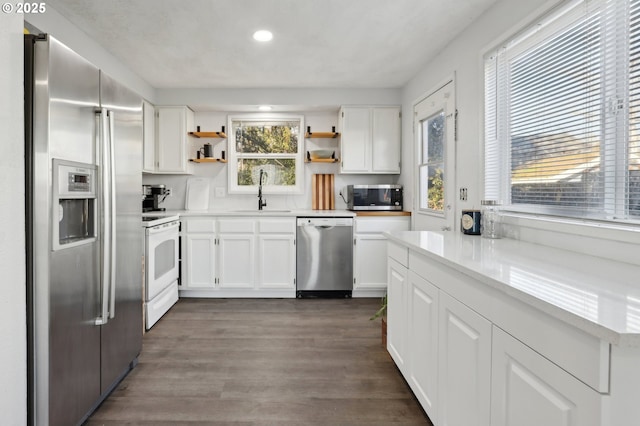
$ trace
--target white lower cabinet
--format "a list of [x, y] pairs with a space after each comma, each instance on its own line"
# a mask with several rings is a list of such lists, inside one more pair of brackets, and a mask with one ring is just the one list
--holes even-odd
[[189, 234], [183, 237], [183, 252], [187, 256], [183, 258], [182, 277], [181, 288], [213, 288], [216, 276], [216, 253], [215, 234], [204, 234]]
[[491, 426], [595, 426], [601, 424], [600, 401], [601, 395], [536, 352], [494, 325], [493, 340]]
[[213, 289], [215, 285], [215, 281], [217, 276], [216, 223], [215, 219], [202, 217], [204, 218], [194, 218], [187, 220], [182, 220], [182, 230], [181, 243], [182, 249], [180, 290], [191, 289]]
[[438, 322], [439, 316], [438, 307], [439, 289], [410, 270], [408, 274], [409, 308], [408, 313], [409, 317], [407, 347], [407, 360], [409, 373], [407, 381], [429, 417], [433, 419], [437, 419], [438, 373]]
[[479, 426], [488, 426], [490, 421], [491, 357], [491, 323], [483, 317], [441, 290], [439, 302], [439, 349], [438, 362], [439, 368], [438, 389], [439, 407], [437, 419], [439, 425], [456, 426], [474, 425]]
[[379, 232], [374, 234], [354, 234], [354, 291], [363, 290], [379, 290], [383, 294], [387, 287], [386, 276], [386, 238]]
[[364, 217], [356, 217], [354, 221], [354, 282], [353, 297], [383, 297], [387, 288], [387, 241], [382, 232], [402, 231], [410, 229], [410, 216], [370, 217]]
[[286, 234], [261, 234], [258, 238], [258, 256], [259, 260], [258, 269], [258, 274], [259, 278], [258, 285], [260, 289], [290, 289], [295, 290], [295, 280], [294, 282], [296, 264], [295, 263], [295, 236]]
[[219, 286], [222, 288], [254, 288], [255, 248], [257, 221], [250, 218], [234, 219], [221, 219], [218, 219], [219, 263]]
[[183, 252], [182, 267], [181, 296], [186, 297], [295, 297], [295, 218], [211, 218], [184, 218], [182, 241]]
[[219, 233], [219, 286], [222, 288], [254, 288], [255, 249], [255, 236], [252, 234], [239, 234]]
[[407, 334], [408, 317], [406, 308], [407, 302], [407, 287], [408, 273], [407, 268], [392, 258], [388, 258], [388, 265], [387, 313], [387, 348], [399, 369], [405, 374], [405, 357]]

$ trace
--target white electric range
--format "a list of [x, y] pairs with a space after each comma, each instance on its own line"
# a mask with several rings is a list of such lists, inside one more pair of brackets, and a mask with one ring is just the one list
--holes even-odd
[[179, 228], [180, 224], [178, 215], [172, 216], [142, 216], [142, 224], [145, 234], [145, 270], [144, 274], [145, 280], [145, 325], [149, 330], [178, 300], [179, 256]]

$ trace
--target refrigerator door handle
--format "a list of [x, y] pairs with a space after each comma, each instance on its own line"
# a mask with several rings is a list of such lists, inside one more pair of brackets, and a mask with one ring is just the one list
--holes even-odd
[[109, 127], [109, 137], [107, 142], [109, 153], [109, 170], [110, 174], [109, 178], [110, 192], [111, 197], [110, 204], [111, 212], [110, 216], [111, 220], [110, 247], [111, 252], [110, 259], [110, 277], [109, 318], [113, 319], [115, 315], [116, 277], [116, 201], [115, 147], [114, 140], [114, 111], [107, 111], [107, 115]]
[[96, 325], [102, 325], [107, 324], [109, 316], [108, 307], [109, 291], [111, 276], [111, 252], [110, 248], [111, 240], [111, 221], [109, 175], [109, 154], [107, 144], [107, 114], [106, 109], [102, 108], [96, 112], [99, 117], [99, 127], [98, 148], [100, 177], [99, 182], [100, 202], [102, 205], [100, 211], [102, 212], [101, 229], [100, 267], [101, 271], [101, 309], [98, 317], [95, 322]]

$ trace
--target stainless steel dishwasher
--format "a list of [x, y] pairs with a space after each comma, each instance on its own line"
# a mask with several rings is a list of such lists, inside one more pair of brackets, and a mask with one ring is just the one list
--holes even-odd
[[353, 288], [353, 218], [343, 218], [307, 217], [297, 219], [297, 255], [296, 294], [298, 298], [307, 297], [351, 297]]

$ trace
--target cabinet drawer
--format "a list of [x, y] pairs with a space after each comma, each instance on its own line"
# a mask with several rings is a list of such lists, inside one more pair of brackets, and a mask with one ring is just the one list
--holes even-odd
[[354, 221], [354, 233], [376, 233], [400, 231], [404, 231], [409, 230], [409, 217], [404, 217], [402, 218], [356, 218]]
[[406, 267], [408, 266], [408, 260], [409, 252], [408, 248], [392, 242], [388, 242], [387, 247], [387, 255], [398, 262], [402, 265]]
[[256, 221], [251, 219], [220, 219], [218, 222], [219, 233], [254, 233], [256, 228]]
[[214, 219], [188, 219], [185, 221], [183, 221], [184, 226], [184, 230], [188, 233], [215, 233], [216, 229], [216, 224]]
[[267, 233], [290, 234], [295, 234], [296, 228], [296, 220], [293, 218], [289, 219], [260, 219], [258, 222], [259, 233]]

